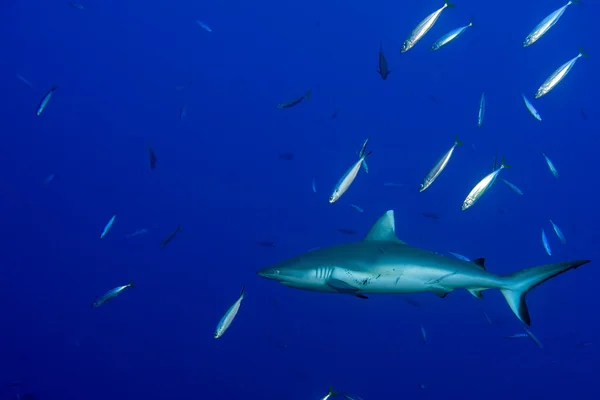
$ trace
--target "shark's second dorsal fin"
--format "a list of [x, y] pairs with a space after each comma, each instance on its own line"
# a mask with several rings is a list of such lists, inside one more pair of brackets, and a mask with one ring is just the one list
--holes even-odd
[[394, 210], [388, 210], [384, 215], [377, 220], [368, 233], [364, 239], [366, 241], [385, 241], [394, 242], [402, 244], [406, 244], [406, 243], [397, 238], [395, 232], [395, 225]]

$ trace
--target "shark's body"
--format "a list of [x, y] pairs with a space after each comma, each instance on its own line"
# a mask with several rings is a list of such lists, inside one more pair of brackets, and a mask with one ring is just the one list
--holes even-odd
[[561, 273], [591, 261], [581, 260], [548, 265], [522, 270], [507, 276], [500, 276], [486, 271], [483, 258], [470, 262], [451, 258], [407, 245], [396, 237], [393, 211], [389, 210], [379, 219], [362, 241], [318, 249], [281, 262], [271, 267], [258, 271], [259, 275], [269, 279], [276, 280], [289, 287], [311, 291], [349, 294], [364, 298], [369, 294], [393, 294], [431, 292], [443, 298], [454, 289], [465, 289], [480, 299], [484, 289], [500, 289], [516, 316], [526, 324], [530, 325], [530, 319], [525, 300], [527, 292], [547, 280]]

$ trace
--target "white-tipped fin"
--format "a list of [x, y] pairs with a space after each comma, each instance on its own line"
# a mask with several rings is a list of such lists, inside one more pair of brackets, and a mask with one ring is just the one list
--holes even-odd
[[407, 244], [396, 237], [395, 230], [395, 225], [394, 210], [388, 210], [383, 216], [378, 219], [372, 227], [366, 236], [364, 240], [367, 241], [388, 241]]

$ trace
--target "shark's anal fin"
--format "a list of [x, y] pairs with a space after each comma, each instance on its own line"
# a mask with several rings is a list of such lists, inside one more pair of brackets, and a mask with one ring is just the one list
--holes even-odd
[[432, 293], [441, 298], [445, 298], [451, 291], [448, 290], [442, 287], [430, 287], [429, 290]]
[[478, 258], [474, 260], [473, 259], [472, 263], [480, 267], [484, 270], [486, 270], [485, 263], [485, 258]]
[[368, 299], [368, 297], [364, 295], [360, 294], [356, 294], [356, 297], [363, 299]]
[[359, 290], [359, 289], [341, 280], [337, 279], [329, 279], [326, 283], [328, 286], [340, 293], [351, 294], [356, 294]]
[[383, 241], [394, 242], [402, 244], [407, 244], [396, 237], [395, 231], [395, 227], [394, 210], [388, 210], [384, 215], [377, 220], [368, 233], [364, 239], [366, 241]]

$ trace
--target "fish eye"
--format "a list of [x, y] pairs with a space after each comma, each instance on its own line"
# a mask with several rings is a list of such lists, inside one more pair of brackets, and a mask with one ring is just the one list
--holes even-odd
[[280, 273], [280, 271], [278, 270], [276, 270], [274, 271], [276, 275], [279, 275]]

